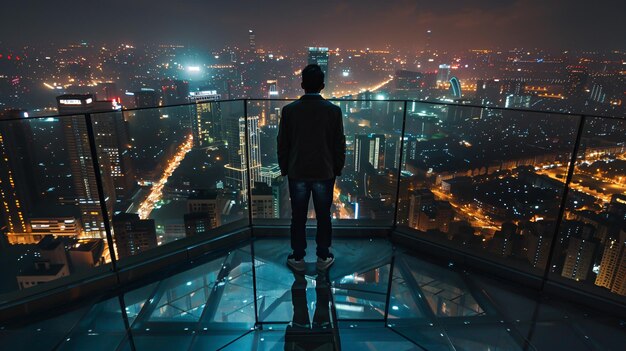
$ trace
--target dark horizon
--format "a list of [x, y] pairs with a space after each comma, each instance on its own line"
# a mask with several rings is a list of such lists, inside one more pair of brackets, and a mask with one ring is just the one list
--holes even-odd
[[396, 0], [388, 2], [370, 0], [333, 2], [329, 0], [321, 0], [311, 6], [300, 3], [287, 3], [271, 0], [262, 3], [239, 1], [211, 4], [195, 0], [185, 0], [175, 4], [161, 0], [152, 1], [142, 0], [127, 3], [117, 0], [110, 1], [105, 4], [92, 4], [71, 0], [61, 4], [48, 2], [35, 4], [31, 1], [6, 3], [0, 17], [0, 45], [10, 46], [37, 45], [53, 42], [128, 42], [138, 45], [163, 44], [169, 43], [190, 46], [220, 47], [227, 45], [246, 45], [248, 29], [255, 29], [258, 47], [283, 47], [290, 49], [313, 45], [322, 45], [330, 47], [379, 48], [390, 47], [412, 51], [423, 48], [426, 43], [426, 30], [432, 30], [431, 48], [438, 50], [461, 50], [475, 48], [539, 48], [547, 50], [620, 50], [626, 48], [626, 24], [621, 17], [626, 11], [626, 3], [612, 0], [601, 0], [590, 7], [582, 0], [570, 1], [558, 0], [547, 3], [536, 0], [490, 0], [468, 3], [459, 3], [447, 0], [427, 4], [423, 1]]

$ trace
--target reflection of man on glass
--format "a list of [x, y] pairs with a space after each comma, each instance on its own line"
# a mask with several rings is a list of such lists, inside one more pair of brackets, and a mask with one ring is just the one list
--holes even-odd
[[304, 257], [307, 244], [305, 230], [309, 199], [312, 193], [317, 222], [316, 242], [317, 246], [317, 269], [326, 270], [334, 261], [334, 256], [330, 251], [332, 231], [330, 208], [332, 204], [335, 177], [340, 176], [345, 162], [345, 140], [341, 108], [325, 100], [319, 93], [324, 87], [324, 73], [318, 65], [312, 63], [303, 69], [301, 86], [306, 93], [298, 100], [285, 106], [282, 111], [278, 135], [278, 159], [282, 176], [288, 176], [292, 210], [291, 231], [291, 245], [293, 252], [288, 258], [288, 266], [297, 271], [305, 271]]
[[315, 281], [315, 290], [316, 296], [315, 311], [313, 317], [313, 323], [310, 323], [308, 306], [309, 306], [306, 295], [307, 279], [301, 274], [294, 272], [294, 282], [291, 289], [293, 310], [293, 320], [287, 327], [285, 333], [285, 350], [332, 350], [337, 349], [334, 345], [335, 341], [333, 332], [335, 329], [331, 322], [330, 305], [331, 293], [326, 272], [318, 274]]

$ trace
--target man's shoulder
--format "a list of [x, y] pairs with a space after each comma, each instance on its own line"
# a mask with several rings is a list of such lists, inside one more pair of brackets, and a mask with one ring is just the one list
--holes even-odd
[[290, 109], [308, 106], [312, 106], [310, 105], [313, 104], [320, 106], [326, 107], [330, 109], [341, 110], [340, 107], [325, 99], [322, 98], [318, 99], [309, 99], [305, 100], [301, 99], [296, 100], [284, 106], [283, 109]]

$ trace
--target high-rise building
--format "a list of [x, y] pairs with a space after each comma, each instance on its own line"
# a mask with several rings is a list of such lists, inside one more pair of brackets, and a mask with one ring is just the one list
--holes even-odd
[[260, 169], [260, 182], [264, 183], [270, 186], [272, 186], [274, 181], [278, 178], [277, 177], [281, 176], [280, 166], [276, 163], [273, 163], [267, 166], [262, 166]]
[[490, 80], [481, 80], [477, 81], [476, 94], [476, 98], [482, 100], [483, 105], [498, 105], [500, 100], [501, 90], [501, 84], [499, 80], [494, 79]]
[[221, 95], [214, 90], [206, 90], [204, 91], [191, 92], [189, 96], [189, 102], [195, 103], [195, 110], [192, 116], [192, 129], [194, 144], [198, 147], [204, 147], [220, 140], [221, 136], [221, 117], [219, 104], [214, 102], [221, 99]]
[[437, 73], [437, 77], [436, 79], [438, 84], [443, 84], [448, 82], [450, 78], [451, 65], [447, 64], [440, 64]]
[[[80, 213], [81, 222], [87, 237], [100, 238], [105, 238], [104, 223], [99, 198], [95, 172], [92, 160], [86, 122], [84, 116], [61, 117], [74, 188], [75, 197]], [[115, 168], [111, 162], [122, 154], [121, 150], [122, 146], [116, 144], [113, 140], [111, 127], [108, 121], [112, 114], [98, 114], [97, 117], [93, 117], [97, 151], [101, 169], [106, 170]], [[63, 95], [57, 97], [58, 110], [60, 114], [80, 114], [98, 111], [113, 111], [118, 106], [112, 102], [96, 102], [93, 95], [88, 94], [84, 95]], [[120, 169], [110, 172], [102, 172], [102, 180], [107, 209], [112, 213], [113, 205], [116, 198], [113, 180], [113, 174], [124, 175]], [[104, 132], [103, 138], [99, 138], [99, 132]], [[115, 160], [117, 164], [122, 165], [121, 160]], [[101, 123], [97, 127], [95, 123]]]
[[547, 265], [550, 252], [550, 247], [554, 222], [552, 221], [538, 221], [536, 222], [525, 222], [523, 227], [520, 228], [520, 234], [524, 241], [524, 245], [527, 259], [532, 267], [542, 269]]
[[253, 30], [251, 29], [248, 31], [249, 47], [251, 53], [255, 53], [256, 51], [256, 36]]
[[[203, 213], [209, 215], [202, 217], [203, 221], [208, 221], [204, 228], [207, 230], [212, 228], [216, 228], [221, 225], [221, 200], [217, 192], [206, 190], [199, 190], [187, 198], [187, 213], [192, 214]], [[197, 219], [201, 217], [195, 216], [190, 216]]]
[[[246, 198], [247, 186], [247, 172], [250, 172], [250, 178], [252, 183], [261, 181], [260, 176], [261, 164], [259, 128], [258, 127], [259, 120], [258, 116], [250, 116], [247, 118], [248, 130], [248, 138], [246, 141], [246, 119], [235, 114], [230, 115], [226, 115], [224, 119], [225, 123], [225, 137], [228, 147], [228, 164], [225, 165], [226, 171], [226, 185], [232, 188], [240, 191], [242, 195]], [[247, 152], [246, 148], [250, 149], [249, 162], [249, 171], [246, 167], [246, 156]]]
[[196, 213], [188, 213], [184, 215], [185, 237], [196, 236], [194, 235], [203, 234], [212, 229], [216, 227], [214, 225], [215, 221], [215, 217], [209, 213], [203, 212]]
[[589, 74], [587, 69], [583, 66], [571, 65], [566, 67], [567, 73], [566, 94], [570, 97], [578, 97], [584, 93], [585, 87], [589, 78]]
[[116, 83], [114, 82], [106, 82], [98, 84], [99, 89], [100, 88], [98, 92], [98, 96], [103, 96], [105, 100], [112, 100], [117, 99], [119, 102], [120, 95], [120, 91], [119, 91]]
[[617, 221], [621, 221], [626, 222], [626, 195], [619, 194], [615, 194], [611, 196], [611, 200], [606, 211], [610, 214], [616, 217]]
[[462, 97], [462, 93], [461, 86], [459, 79], [457, 77], [453, 76], [454, 77], [451, 77], [449, 81], [450, 83], [450, 93], [452, 97], [456, 99], [460, 99]]
[[159, 106], [159, 93], [153, 89], [143, 89], [133, 93], [134, 97], [135, 105], [136, 108], [151, 108]]
[[354, 171], [359, 172], [366, 171], [369, 165], [371, 165], [375, 171], [380, 171], [384, 170], [385, 164], [385, 136], [382, 134], [372, 134], [362, 135], [355, 135], [354, 150]]
[[308, 55], [307, 64], [318, 64], [325, 75], [325, 83], [326, 87], [325, 90], [332, 93], [331, 84], [331, 80], [329, 67], [329, 49], [326, 47], [308, 47]]
[[251, 200], [252, 214], [253, 218], [276, 218], [276, 212], [274, 208], [274, 201], [273, 192], [271, 187], [265, 183], [255, 182], [254, 187], [251, 191]]
[[489, 249], [494, 255], [502, 257], [507, 257], [512, 254], [515, 242], [518, 237], [517, 232], [517, 226], [510, 222], [506, 222], [502, 224], [501, 229], [495, 232], [493, 237], [489, 243]]
[[0, 200], [3, 205], [0, 208], [0, 227], [5, 226], [7, 230], [7, 237], [10, 243], [36, 243], [29, 234], [31, 230], [29, 223], [29, 218], [36, 199], [37, 187], [34, 177], [32, 149], [33, 139], [29, 121], [22, 121], [18, 118], [26, 117], [25, 112], [16, 110], [0, 113]]
[[425, 50], [427, 53], [431, 52], [432, 46], [432, 29], [431, 31], [430, 29], [426, 31], [426, 35]]
[[118, 256], [120, 258], [130, 257], [151, 249], [157, 247], [157, 241], [155, 221], [152, 219], [140, 219], [138, 214], [130, 213], [120, 213], [113, 217], [114, 238]]
[[482, 114], [482, 109], [478, 107], [468, 106], [461, 106], [464, 105], [472, 105], [474, 101], [463, 99], [456, 99], [454, 105], [449, 105], [446, 120], [447, 124], [462, 124], [468, 120], [481, 118]]
[[595, 281], [595, 285], [604, 287], [616, 293], [626, 297], [626, 231], [615, 225], [611, 230], [604, 244], [604, 248], [598, 274]]
[[414, 228], [418, 228], [420, 219], [419, 217], [420, 209], [425, 205], [430, 205], [434, 204], [435, 200], [434, 195], [429, 189], [419, 189], [411, 192], [409, 197], [410, 201], [409, 212], [409, 227]]
[[261, 92], [263, 96], [270, 99], [274, 98], [278, 98], [279, 96], [278, 82], [277, 79], [271, 79], [265, 81], [261, 83]]
[[594, 227], [590, 225], [575, 221], [566, 221], [562, 224], [564, 228], [573, 227], [572, 234], [567, 241], [567, 245], [565, 253], [565, 258], [562, 271], [561, 276], [578, 281], [582, 281], [586, 280], [588, 275], [590, 275], [598, 245], [598, 240], [594, 238]]
[[505, 108], [530, 108], [531, 100], [531, 96], [529, 95], [517, 95], [511, 94], [506, 96], [505, 104]]
[[273, 210], [274, 208], [274, 218], [289, 218], [291, 214], [290, 199], [288, 183], [286, 177], [276, 177], [272, 182]]
[[401, 91], [414, 91], [419, 90], [425, 87], [424, 76], [422, 73], [418, 72], [403, 70], [399, 70], [395, 72], [395, 79], [396, 90]]
[[165, 79], [161, 81], [161, 88], [163, 100], [164, 105], [169, 105], [182, 104], [186, 103], [189, 95], [189, 82], [182, 80], [177, 80]]

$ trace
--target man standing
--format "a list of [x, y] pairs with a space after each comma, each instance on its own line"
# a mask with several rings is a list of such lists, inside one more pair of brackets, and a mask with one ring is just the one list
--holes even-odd
[[277, 140], [278, 144], [278, 160], [282, 175], [288, 177], [292, 211], [291, 230], [291, 245], [293, 252], [288, 257], [287, 264], [296, 271], [305, 271], [304, 257], [307, 244], [305, 232], [309, 199], [312, 193], [317, 222], [316, 244], [317, 266], [318, 270], [326, 270], [334, 261], [334, 257], [330, 250], [332, 235], [331, 215], [330, 211], [332, 203], [335, 177], [340, 176], [345, 162], [345, 139], [341, 109], [326, 100], [319, 93], [324, 87], [324, 73], [318, 65], [312, 63], [302, 70], [302, 87], [305, 93], [300, 99], [285, 106], [282, 111]]

